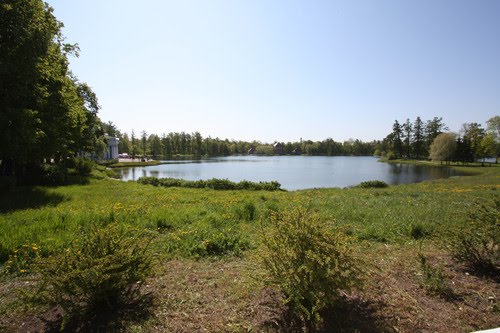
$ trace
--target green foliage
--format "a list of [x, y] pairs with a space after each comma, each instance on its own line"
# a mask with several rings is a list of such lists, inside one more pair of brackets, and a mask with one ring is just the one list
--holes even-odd
[[451, 133], [441, 133], [435, 138], [430, 146], [430, 152], [429, 157], [434, 161], [449, 161], [457, 146], [455, 134]]
[[236, 214], [239, 219], [246, 221], [253, 221], [256, 215], [256, 209], [255, 205], [251, 202], [245, 201], [241, 206], [237, 206], [236, 209]]
[[473, 269], [482, 272], [498, 272], [500, 269], [500, 200], [497, 198], [491, 202], [476, 203], [473, 208], [469, 213], [470, 223], [459, 230], [454, 236], [451, 243], [452, 253], [455, 259], [466, 264]]
[[195, 226], [186, 230], [178, 230], [170, 233], [165, 243], [165, 248], [169, 253], [176, 254], [180, 254], [181, 256], [197, 258], [211, 256], [241, 256], [243, 252], [251, 247], [249, 240], [243, 235], [237, 226], [224, 225], [223, 222], [217, 221], [212, 218], [211, 222], [202, 221]]
[[55, 185], [66, 184], [68, 177], [68, 170], [63, 164], [59, 163], [60, 164], [43, 164], [41, 167], [42, 176], [41, 183], [49, 185]]
[[420, 268], [423, 276], [422, 281], [422, 285], [426, 290], [429, 294], [434, 295], [445, 297], [451, 297], [453, 293], [447, 282], [446, 276], [444, 275], [442, 266], [436, 267], [430, 264], [425, 256], [420, 252], [418, 256], [420, 264]]
[[139, 295], [140, 287], [150, 272], [152, 258], [148, 250], [151, 237], [139, 232], [125, 229], [114, 224], [102, 227], [93, 226], [82, 231], [81, 235], [67, 248], [62, 252], [46, 258], [41, 258], [34, 266], [35, 273], [38, 277], [36, 286], [33, 293], [27, 298], [32, 302], [50, 305], [58, 305], [64, 310], [65, 316], [63, 325], [73, 318], [102, 311], [110, 311], [133, 300]]
[[355, 187], [364, 188], [384, 188], [389, 186], [388, 184], [383, 181], [377, 180], [373, 180], [369, 181], [366, 181], [362, 182]]
[[291, 210], [281, 213], [271, 215], [269, 228], [263, 229], [262, 237], [265, 250], [262, 254], [263, 263], [273, 281], [281, 290], [285, 296], [285, 300], [298, 318], [313, 326], [321, 321], [321, 311], [327, 307], [332, 305], [339, 299], [341, 290], [348, 290], [360, 283], [360, 272], [353, 258], [350, 253], [346, 237], [337, 230], [333, 230], [319, 220], [317, 216], [302, 208], [292, 208]]
[[244, 180], [238, 183], [233, 182], [226, 179], [218, 179], [214, 178], [209, 180], [201, 180], [193, 181], [171, 178], [141, 177], [136, 181], [141, 184], [165, 187], [175, 187], [198, 188], [208, 188], [216, 190], [258, 190], [275, 191], [280, 190], [281, 185], [277, 181], [265, 182], [261, 182], [257, 183]]
[[394, 153], [393, 151], [390, 151], [386, 153], [384, 157], [385, 157], [386, 160], [393, 160], [397, 159], [397, 157]]
[[166, 218], [157, 218], [156, 221], [156, 227], [159, 232], [162, 233], [173, 230], [174, 228], [173, 224], [165, 219]]
[[12, 274], [26, 274], [30, 272], [30, 266], [36, 259], [40, 257], [40, 247], [36, 244], [25, 244], [16, 250], [10, 255], [8, 260], [4, 266], [5, 272]]
[[426, 228], [423, 224], [418, 223], [411, 226], [410, 234], [413, 239], [417, 240], [425, 238], [431, 235], [431, 231]]
[[112, 169], [107, 168], [106, 170], [105, 168], [105, 173], [107, 177], [117, 179], [121, 179], [121, 175]]
[[[40, 161], [62, 160], [75, 154], [79, 151], [92, 152], [94, 146], [99, 139], [100, 133], [96, 114], [99, 108], [94, 94], [86, 84], [80, 83], [70, 71], [68, 56], [79, 54], [77, 45], [66, 44], [61, 32], [62, 24], [54, 17], [52, 8], [41, 0], [5, 0], [0, 5], [0, 69], [0, 155], [0, 173], [22, 179], [32, 177], [32, 172], [40, 167]], [[49, 179], [48, 183], [59, 182], [59, 179]], [[55, 175], [49, 169], [49, 178]]]
[[85, 176], [86, 176], [90, 175], [93, 169], [94, 164], [92, 161], [79, 158], [75, 160], [75, 169], [78, 175]]

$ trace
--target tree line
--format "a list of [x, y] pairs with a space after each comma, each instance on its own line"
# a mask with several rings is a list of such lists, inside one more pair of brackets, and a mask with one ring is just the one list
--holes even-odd
[[[474, 122], [463, 124], [460, 130], [456, 133], [449, 132], [449, 128], [439, 116], [425, 122], [418, 116], [413, 123], [408, 119], [401, 124], [397, 119], [392, 126], [392, 132], [387, 135], [376, 147], [375, 154], [390, 159], [406, 158], [413, 159], [426, 159], [441, 160], [443, 159], [464, 162], [472, 162], [489, 157], [498, 157], [500, 154], [500, 116], [495, 116], [486, 121], [487, 129], [483, 128], [481, 124]], [[445, 141], [447, 147], [445, 152], [437, 153], [438, 149], [441, 151]], [[447, 156], [443, 157], [443, 153]]]
[[156, 134], [149, 134], [144, 130], [138, 136], [134, 131], [130, 134], [120, 132], [112, 122], [103, 124], [105, 132], [111, 136], [119, 138], [119, 152], [128, 154], [133, 157], [142, 156], [147, 156], [155, 159], [178, 155], [207, 156], [219, 156], [240, 155], [250, 153], [260, 155], [271, 155], [282, 154], [289, 155], [296, 154], [333, 156], [350, 155], [361, 156], [372, 155], [379, 141], [365, 142], [352, 139], [342, 142], [338, 142], [330, 138], [321, 141], [303, 140], [292, 142], [275, 142], [271, 144], [258, 141], [246, 141], [204, 137], [198, 132], [191, 133], [181, 132], [171, 132], [160, 136]]

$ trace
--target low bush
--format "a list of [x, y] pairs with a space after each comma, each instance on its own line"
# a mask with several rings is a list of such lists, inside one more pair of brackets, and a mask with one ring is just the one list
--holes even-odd
[[255, 190], [276, 191], [281, 189], [281, 184], [275, 181], [267, 182], [252, 182], [244, 180], [238, 183], [225, 179], [219, 179], [215, 178], [208, 180], [201, 180], [193, 181], [171, 178], [142, 177], [137, 180], [139, 184], [167, 187], [203, 188], [208, 188], [216, 190]]
[[92, 161], [83, 159], [82, 158], [79, 158], [75, 159], [75, 169], [77, 174], [81, 176], [87, 176], [91, 174], [93, 167], [94, 163]]
[[155, 224], [156, 222], [156, 227], [158, 232], [162, 233], [173, 230], [174, 228], [174, 227], [173, 223], [170, 222], [163, 218], [157, 218]]
[[247, 221], [251, 221], [255, 219], [256, 213], [256, 209], [255, 205], [251, 202], [246, 201], [248, 202], [245, 202], [241, 205], [236, 206], [235, 211], [236, 211], [236, 215], [239, 219]]
[[106, 176], [110, 178], [120, 179], [121, 177], [119, 173], [112, 169], [107, 168], [104, 172], [105, 172]]
[[92, 226], [86, 230], [66, 249], [61, 253], [41, 259], [33, 265], [36, 278], [36, 285], [34, 290], [28, 294], [28, 301], [52, 306], [59, 305], [64, 311], [63, 327], [71, 319], [98, 313], [100, 311], [112, 311], [135, 300], [139, 294], [140, 286], [150, 272], [151, 264], [151, 256], [148, 250], [148, 246], [151, 240], [146, 234], [121, 228], [114, 224], [103, 227]]
[[389, 186], [388, 184], [383, 181], [377, 180], [373, 180], [369, 181], [366, 181], [362, 182], [355, 187], [362, 188], [384, 188]]
[[500, 270], [500, 200], [497, 199], [491, 202], [476, 203], [469, 213], [469, 218], [470, 222], [452, 237], [451, 248], [453, 256], [456, 260], [464, 263], [474, 270], [486, 273], [498, 273]]
[[418, 257], [423, 278], [421, 283], [428, 293], [432, 295], [436, 295], [444, 297], [451, 297], [453, 293], [447, 282], [447, 280], [443, 272], [443, 266], [435, 267], [430, 264], [425, 256], [421, 253], [419, 253]]
[[66, 167], [62, 164], [43, 164], [41, 167], [42, 174], [42, 178], [41, 183], [48, 185], [55, 185], [66, 184], [68, 177], [68, 171]]
[[386, 160], [395, 160], [397, 158], [395, 154], [393, 153], [395, 152], [390, 151], [386, 153], [384, 157], [385, 157]]
[[411, 226], [410, 233], [411, 237], [416, 240], [417, 240], [429, 237], [431, 235], [431, 231], [423, 225], [418, 223]]
[[25, 274], [29, 273], [31, 269], [31, 265], [40, 257], [40, 249], [39, 245], [32, 243], [34, 244], [25, 244], [14, 251], [14, 253], [10, 254], [8, 259], [4, 266], [5, 272], [15, 275]]
[[267, 270], [273, 283], [277, 285], [285, 296], [285, 301], [289, 306], [298, 319], [302, 320], [309, 328], [313, 328], [322, 320], [321, 315], [322, 310], [335, 304], [340, 296], [340, 291], [350, 289], [360, 283], [360, 272], [353, 258], [350, 253], [346, 236], [328, 227], [308, 211], [301, 208], [295, 208], [289, 211], [271, 214], [270, 224], [266, 229], [263, 225], [262, 234], [264, 248], [262, 255], [263, 265]]

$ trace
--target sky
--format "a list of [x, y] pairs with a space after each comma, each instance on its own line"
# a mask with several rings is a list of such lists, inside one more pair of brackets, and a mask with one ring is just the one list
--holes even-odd
[[103, 121], [112, 121], [121, 131], [138, 133], [199, 132], [204, 136], [263, 142], [334, 139], [338, 142], [352, 138], [368, 141], [382, 139], [391, 131], [394, 121], [414, 120], [419, 115], [424, 121], [440, 116], [452, 131], [458, 131], [464, 122], [482, 123], [500, 113], [500, 0], [380, 0], [312, 1], [274, 0], [141, 0], [50, 0], [55, 16], [64, 23], [63, 33], [68, 43], [78, 43], [81, 49], [79, 58], [71, 58], [71, 70], [80, 80], [88, 83], [97, 95], [102, 108], [99, 114]]

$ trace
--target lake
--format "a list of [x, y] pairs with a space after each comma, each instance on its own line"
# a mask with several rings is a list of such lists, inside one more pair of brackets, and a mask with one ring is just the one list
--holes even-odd
[[355, 185], [368, 180], [381, 180], [389, 184], [399, 184], [412, 183], [461, 175], [452, 168], [404, 164], [382, 163], [375, 157], [366, 157], [338, 156], [333, 157], [319, 156], [231, 156], [193, 160], [178, 160], [164, 161], [165, 164], [151, 166], [123, 168], [115, 169], [121, 176], [122, 180], [136, 180], [141, 177], [150, 176], [161, 178], [178, 178], [188, 180], [219, 178], [226, 179], [237, 182], [243, 180], [256, 181], [278, 181], [284, 189], [289, 190], [316, 188], [343, 187]]

